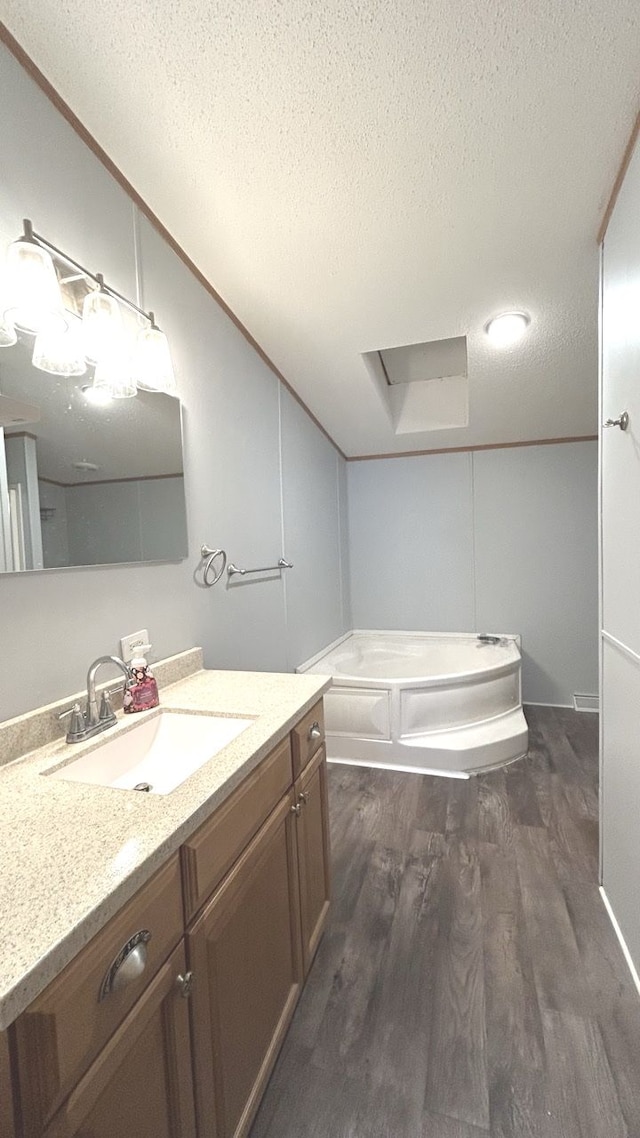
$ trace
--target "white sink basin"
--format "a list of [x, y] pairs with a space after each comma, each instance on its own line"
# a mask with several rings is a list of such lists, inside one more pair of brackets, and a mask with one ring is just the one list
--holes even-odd
[[255, 721], [254, 720], [201, 713], [190, 714], [162, 708], [157, 714], [147, 716], [134, 726], [103, 742], [98, 738], [97, 745], [77, 759], [47, 773], [53, 778], [133, 790], [145, 783], [153, 794], [168, 794]]

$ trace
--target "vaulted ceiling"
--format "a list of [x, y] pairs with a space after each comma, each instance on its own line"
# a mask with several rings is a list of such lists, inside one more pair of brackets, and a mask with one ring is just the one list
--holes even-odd
[[[355, 455], [587, 435], [596, 430], [598, 228], [640, 101], [640, 7], [636, 0], [516, 0], [322, 0], [109, 0], [0, 0], [0, 15], [10, 31], [241, 320], [346, 454]], [[467, 336], [469, 426], [397, 434], [385, 392], [362, 355], [392, 346]], [[500, 352], [482, 330], [489, 316], [515, 307], [531, 314], [530, 330], [518, 345]]]

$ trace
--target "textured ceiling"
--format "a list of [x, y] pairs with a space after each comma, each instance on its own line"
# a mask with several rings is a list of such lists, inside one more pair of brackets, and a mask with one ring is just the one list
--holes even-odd
[[[342, 449], [350, 455], [591, 434], [596, 429], [598, 225], [640, 101], [640, 5], [634, 0], [436, 0], [431, 3], [373, 0], [218, 0], [108, 0], [0, 0], [0, 13], [9, 29], [274, 361]], [[471, 418], [468, 427], [395, 436], [387, 408], [360, 354], [374, 349], [467, 334]], [[504, 353], [492, 348], [481, 330], [489, 315], [515, 306], [531, 312], [532, 324], [525, 343]]]

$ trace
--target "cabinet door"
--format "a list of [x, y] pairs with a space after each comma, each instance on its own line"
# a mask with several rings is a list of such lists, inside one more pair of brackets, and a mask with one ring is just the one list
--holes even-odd
[[326, 756], [324, 745], [295, 784], [296, 801], [299, 807], [299, 813], [296, 820], [299, 872], [303, 965], [306, 976], [319, 943], [325, 924], [330, 900], [330, 859]]
[[6, 1032], [0, 1032], [0, 1138], [14, 1138], [15, 1132], [13, 1113], [12, 1086], [8, 1038]]
[[187, 935], [189, 965], [195, 975], [191, 1010], [192, 1016], [196, 1103], [199, 1138], [237, 1138], [247, 1134], [300, 992], [302, 976], [299, 925], [299, 908], [292, 790], [281, 801], [216, 892]]
[[131, 1135], [137, 1138], [195, 1138], [195, 1128], [188, 1012], [188, 1001], [182, 997], [177, 977], [185, 972], [185, 954], [182, 942], [158, 973], [122, 1024], [43, 1133], [43, 1138], [112, 1138]]

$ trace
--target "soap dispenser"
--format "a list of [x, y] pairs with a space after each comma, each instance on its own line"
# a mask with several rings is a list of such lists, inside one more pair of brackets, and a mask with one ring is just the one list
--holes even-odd
[[141, 645], [129, 666], [130, 678], [125, 689], [123, 703], [123, 712], [128, 713], [135, 713], [159, 706], [159, 698], [157, 684], [144, 654], [151, 648], [151, 644]]

